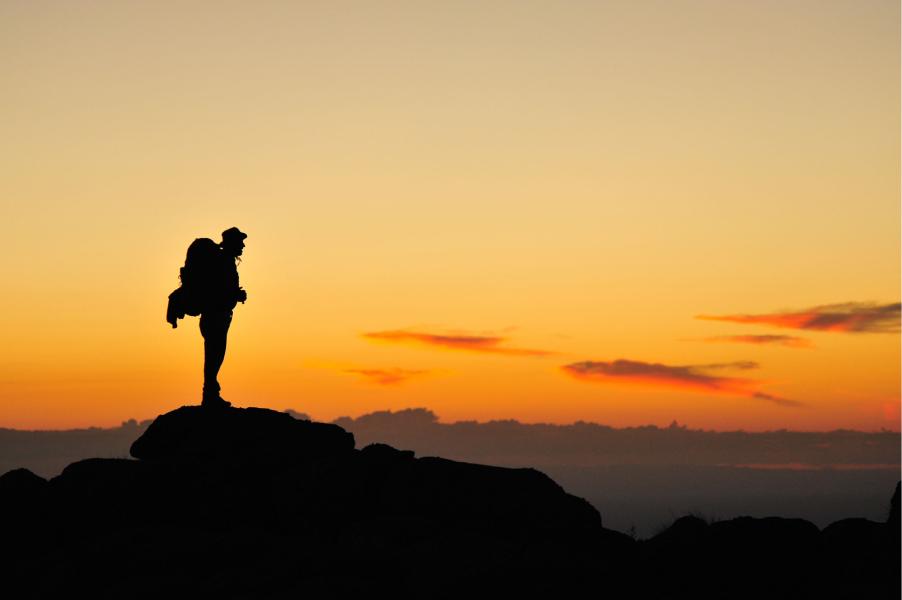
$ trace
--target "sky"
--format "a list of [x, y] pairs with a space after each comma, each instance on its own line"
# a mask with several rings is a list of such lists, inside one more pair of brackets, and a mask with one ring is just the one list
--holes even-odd
[[678, 423], [714, 430], [900, 430], [900, 10], [898, 2], [817, 0], [393, 2], [148, 2], [7, 0], [0, 5], [0, 210], [5, 250], [0, 256], [0, 427], [37, 429], [113, 425], [130, 418], [144, 419], [201, 399], [202, 343], [194, 317], [171, 329], [163, 317], [189, 242], [237, 226], [249, 234], [239, 272], [249, 300], [236, 308], [221, 378], [223, 396], [237, 406], [292, 408], [322, 419], [426, 406], [446, 421], [504, 419], [556, 423], [591, 421], [617, 426]]

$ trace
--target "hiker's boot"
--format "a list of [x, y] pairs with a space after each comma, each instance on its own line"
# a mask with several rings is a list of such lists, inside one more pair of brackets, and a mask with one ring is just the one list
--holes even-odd
[[203, 408], [219, 409], [231, 407], [231, 403], [225, 400], [218, 394], [214, 394], [204, 395], [201, 405]]

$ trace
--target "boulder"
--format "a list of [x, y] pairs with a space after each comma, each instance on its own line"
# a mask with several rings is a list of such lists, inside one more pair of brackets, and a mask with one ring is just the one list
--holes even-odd
[[386, 510], [394, 513], [419, 515], [445, 522], [455, 522], [464, 527], [509, 537], [520, 532], [530, 536], [557, 535], [568, 537], [575, 535], [597, 535], [602, 525], [599, 512], [585, 500], [569, 494], [544, 473], [530, 468], [509, 468], [454, 461], [436, 457], [426, 457], [408, 461], [403, 468], [394, 470], [384, 483], [382, 498]]
[[846, 553], [851, 556], [860, 553], [865, 549], [873, 546], [882, 548], [884, 538], [886, 534], [885, 524], [876, 522], [863, 518], [846, 518], [828, 525], [821, 533], [828, 550]]
[[749, 562], [756, 562], [763, 559], [775, 562], [791, 563], [794, 557], [811, 555], [820, 538], [820, 531], [814, 524], [802, 519], [771, 517], [760, 518], [738, 517], [725, 521], [716, 522], [710, 526], [710, 541], [716, 552], [732, 560], [742, 557]]
[[675, 547], [696, 549], [703, 543], [708, 532], [708, 525], [705, 520], [695, 515], [687, 515], [677, 519], [670, 527], [656, 535], [648, 541], [647, 545], [657, 551], [670, 550]]
[[[0, 476], [0, 529], [3, 533], [3, 542], [0, 546], [0, 565], [9, 565], [23, 557], [30, 555], [42, 545], [47, 529], [46, 517], [48, 494], [48, 482], [27, 469], [14, 469]], [[2, 576], [3, 566], [0, 566], [0, 580], [5, 580]]]
[[279, 463], [347, 454], [353, 451], [355, 443], [353, 435], [336, 425], [299, 420], [286, 413], [260, 408], [237, 408], [211, 409], [198, 406], [184, 406], [158, 417], [132, 445], [130, 452], [133, 457], [143, 460], [199, 460], [267, 462]]
[[41, 493], [47, 484], [46, 480], [27, 469], [23, 468], [19, 468], [7, 472], [0, 477], [0, 498], [14, 496], [12, 495], [29, 497]]
[[5, 523], [7, 527], [19, 525], [25, 520], [29, 520], [39, 513], [47, 494], [48, 482], [27, 469], [22, 468], [9, 471], [0, 477], [0, 523]]

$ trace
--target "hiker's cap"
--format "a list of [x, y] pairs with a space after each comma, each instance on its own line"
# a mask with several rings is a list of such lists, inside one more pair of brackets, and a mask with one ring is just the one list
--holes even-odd
[[223, 240], [235, 239], [236, 240], [243, 240], [249, 237], [245, 233], [241, 231], [236, 227], [232, 227], [222, 232], [222, 236]]

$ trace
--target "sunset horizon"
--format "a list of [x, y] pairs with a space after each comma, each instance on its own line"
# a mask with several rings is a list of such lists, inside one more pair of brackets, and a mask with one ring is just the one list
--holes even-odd
[[292, 0], [41, 0], [0, 1], [0, 223], [4, 224], [0, 269], [0, 576], [6, 596], [19, 599], [296, 598], [613, 598], [714, 600], [900, 598], [902, 551], [902, 7], [899, 0]]
[[523, 423], [597, 422], [614, 427], [679, 424], [715, 431], [900, 431], [900, 8], [893, 2], [850, 3], [839, 0], [815, 3], [677, 2], [577, 2], [558, 8], [533, 3], [388, 5], [266, 2], [256, 6], [198, 2], [175, 9], [154, 3], [3, 3], [0, 63], [8, 74], [0, 188], [7, 249], [0, 258], [5, 283], [0, 299], [0, 428], [36, 430], [112, 426], [201, 402], [203, 345], [195, 316], [172, 328], [165, 321], [167, 297], [177, 286], [189, 243], [237, 227], [248, 235], [238, 271], [248, 302], [236, 305], [221, 373], [222, 397], [237, 407], [291, 408], [323, 420], [425, 406], [445, 422], [513, 419]]

